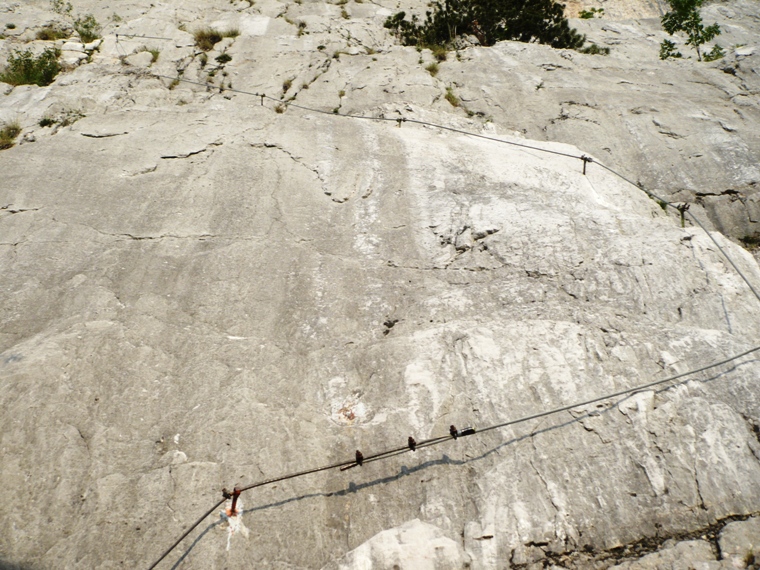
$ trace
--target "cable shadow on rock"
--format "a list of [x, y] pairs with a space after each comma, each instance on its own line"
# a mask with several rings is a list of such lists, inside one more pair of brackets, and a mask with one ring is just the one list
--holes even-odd
[[[352, 481], [344, 488], [336, 491], [307, 493], [241, 510], [241, 514], [249, 514], [283, 506], [292, 503], [312, 499], [355, 494], [367, 489], [392, 483], [421, 471], [440, 466], [463, 466], [481, 461], [507, 447], [546, 433], [561, 429], [590, 418], [602, 416], [618, 408], [620, 404], [641, 393], [650, 392], [661, 394], [691, 382], [706, 384], [722, 378], [727, 375], [746, 365], [760, 363], [760, 359], [754, 359], [732, 365], [726, 370], [703, 379], [685, 378], [672, 384], [654, 389], [646, 389], [623, 396], [605, 404], [597, 404], [598, 409], [585, 412], [566, 421], [540, 428], [510, 439], [487, 450], [479, 455], [463, 459], [453, 459], [444, 453], [440, 458], [428, 460], [412, 467], [401, 465], [397, 473], [358, 484]], [[193, 541], [171, 568], [176, 570], [192, 551], [211, 530], [225, 523], [220, 519], [209, 524]], [[376, 459], [375, 461], [407, 453], [408, 449], [393, 455]], [[476, 431], [473, 436], [485, 433]], [[453, 438], [444, 442], [454, 442]], [[364, 464], [374, 462], [370, 460]], [[544, 420], [540, 418], [539, 424]]]

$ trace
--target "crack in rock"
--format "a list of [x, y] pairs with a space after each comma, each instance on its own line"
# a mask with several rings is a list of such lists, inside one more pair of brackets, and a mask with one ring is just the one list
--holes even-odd
[[10, 215], [15, 214], [37, 211], [41, 210], [41, 208], [11, 208], [12, 204], [8, 204], [0, 207], [0, 213], [4, 212]]

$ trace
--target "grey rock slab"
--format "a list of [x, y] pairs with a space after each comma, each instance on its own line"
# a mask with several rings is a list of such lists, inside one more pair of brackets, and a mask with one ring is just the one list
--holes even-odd
[[[146, 564], [153, 550], [135, 545], [167, 541], [230, 481], [250, 481], [252, 470], [266, 476], [338, 459], [383, 442], [446, 433], [449, 423], [484, 425], [632, 385], [665, 369], [678, 372], [746, 348], [733, 334], [757, 338], [757, 308], [704, 236], [681, 228], [639, 191], [607, 175], [583, 176], [574, 160], [428, 129], [289, 111], [281, 116], [260, 105], [239, 108], [222, 100], [215, 114], [203, 107], [177, 110], [172, 121], [165, 110], [87, 117], [67, 131], [1, 155], [10, 165], [13, 204], [40, 210], [7, 215], [2, 219], [4, 260], [16, 269], [4, 274], [3, 398], [6, 403], [5, 450], [20, 459], [2, 473], [12, 482], [20, 476], [52, 481], [75, 460], [80, 484], [57, 488], [55, 499], [29, 506], [32, 520], [53, 509], [59, 521], [41, 534], [19, 517], [4, 549], [18, 560], [69, 559], [84, 550], [87, 565]], [[491, 554], [477, 553], [488, 567], [535, 544], [610, 547], [637, 539], [663, 511], [666, 530], [690, 529], [731, 512], [755, 510], [759, 464], [747, 446], [753, 437], [741, 416], [759, 417], [751, 362], [731, 373], [731, 382], [699, 381], [642, 401], [633, 411], [606, 413], [586, 427], [549, 422], [532, 427], [550, 430], [529, 440], [520, 429], [386, 465], [371, 464], [349, 475], [331, 474], [245, 497], [250, 506], [297, 499], [243, 516], [250, 536], [234, 535], [227, 555], [225, 530], [217, 524], [188, 555], [187, 564], [202, 566], [229, 555], [229, 566], [249, 565], [252, 554], [264, 565], [322, 566], [380, 532], [419, 516], [454, 536], [473, 522], [493, 532]], [[50, 449], [71, 449], [35, 463], [22, 450], [44, 436]], [[52, 183], [49, 187], [24, 182], [43, 154]], [[123, 520], [131, 529], [112, 550], [95, 547]], [[759, 269], [727, 241], [722, 242], [754, 279]], [[100, 123], [105, 134], [124, 124], [129, 134], [104, 138], [84, 137]], [[157, 169], [125, 178], [125, 168], [154, 160]], [[78, 439], [55, 436], [64, 421], [82, 431]], [[272, 434], [250, 446], [248, 429]], [[221, 120], [224, 112], [238, 116], [234, 129]], [[178, 465], [165, 458], [173, 450], [185, 454]], [[315, 534], [314, 519], [335, 530]], [[534, 143], [550, 149], [576, 152], [571, 147]], [[517, 439], [502, 456], [504, 440]], [[384, 321], [400, 319], [388, 333]], [[44, 406], [31, 417], [21, 411]], [[603, 467], [616, 464], [615, 478]]]
[[152, 54], [146, 51], [141, 51], [143, 52], [136, 53], [126, 57], [124, 61], [129, 65], [146, 68], [150, 66], [153, 62], [153, 58]]
[[746, 520], [728, 523], [721, 532], [719, 540], [721, 558], [729, 562], [736, 568], [744, 568], [752, 560], [756, 564], [760, 557], [760, 518], [754, 517]]
[[635, 561], [625, 563], [610, 567], [617, 570], [687, 570], [691, 569], [710, 570], [728, 570], [734, 566], [717, 561], [710, 542], [702, 540], [695, 540], [691, 541], [683, 541], [654, 553], [645, 556]]
[[[705, 187], [711, 188], [689, 211], [732, 232], [741, 209], [717, 218], [708, 198], [732, 187], [753, 213], [756, 162], [755, 54], [731, 61], [736, 75], [715, 66], [644, 59], [663, 37], [656, 20], [584, 23], [602, 39], [621, 41], [608, 59], [510, 42], [451, 55], [435, 79], [425, 70], [430, 55], [395, 45], [381, 23], [394, 9], [424, 9], [420, 2], [362, 4], [344, 21], [338, 5], [260, 1], [252, 7], [224, 2], [119, 5], [126, 32], [167, 37], [156, 65], [169, 80], [119, 62], [147, 42], [116, 42], [112, 23], [92, 62], [60, 75], [51, 87], [19, 86], [0, 97], [0, 119], [17, 116], [36, 141], [0, 152], [0, 403], [0, 522], [0, 551], [10, 562], [45, 567], [146, 567], [228, 488], [347, 458], [447, 432], [450, 424], [479, 428], [636, 386], [716, 362], [759, 344], [760, 306], [708, 236], [595, 163], [602, 160], [648, 186], [686, 199]], [[165, 564], [196, 568], [317, 568], [336, 563], [349, 552], [397, 556], [434, 535], [452, 563], [484, 568], [543, 563], [577, 551], [603, 552], [651, 538], [698, 532], [727, 517], [758, 513], [760, 471], [758, 363], [749, 357], [657, 389], [411, 452], [344, 472], [329, 471], [246, 492], [238, 528], [215, 511]], [[228, 43], [232, 61], [210, 78], [187, 31], [208, 23], [240, 25], [241, 35]], [[760, 269], [752, 255], [716, 231], [712, 235], [753, 283], [760, 283]], [[734, 39], [754, 29], [745, 2], [731, 3]], [[35, 127], [45, 114], [80, 119], [54, 130]], [[412, 118], [499, 139], [487, 140], [395, 119]], [[277, 101], [217, 89], [220, 78], [249, 93], [265, 92]], [[113, 8], [82, 0], [105, 23]], [[443, 98], [449, 86], [465, 103], [456, 109]], [[305, 35], [284, 18], [309, 18]], [[392, 120], [382, 122], [332, 115], [352, 113]], [[295, 95], [294, 105], [277, 114], [274, 106]], [[584, 177], [580, 154], [594, 156]], [[191, 83], [170, 84], [180, 71]], [[47, 1], [28, 4], [49, 14]], [[417, 518], [411, 533], [398, 530]]]

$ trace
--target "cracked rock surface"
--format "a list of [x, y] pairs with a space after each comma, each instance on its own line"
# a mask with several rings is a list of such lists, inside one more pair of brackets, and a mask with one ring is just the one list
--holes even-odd
[[[720, 252], [716, 242], [757, 289], [760, 269], [753, 255], [730, 239], [753, 234], [759, 141], [756, 61], [757, 5], [740, 0], [706, 6], [705, 21], [719, 20], [738, 47], [716, 63], [658, 61], [657, 2], [609, 2], [607, 18], [573, 22], [591, 38], [614, 48], [607, 58], [512, 42], [450, 54], [435, 78], [425, 68], [433, 55], [397, 45], [381, 23], [398, 9], [424, 10], [422, 2], [149, 2], [135, 0], [112, 6], [81, 0], [74, 12], [92, 12], [103, 25], [103, 43], [48, 87], [3, 87], [0, 120], [19, 119], [19, 144], [0, 153], [0, 526], [0, 568], [146, 568], [227, 489], [318, 466], [449, 433], [449, 426], [480, 428], [599, 397], [712, 364], [760, 345], [760, 302]], [[760, 555], [760, 364], [755, 353], [664, 385], [341, 471], [327, 471], [245, 492], [237, 527], [214, 512], [160, 566], [168, 568], [609, 568], [749, 568]], [[2, 59], [43, 26], [66, 19], [42, 0], [0, 2], [0, 24], [17, 24], [0, 43]], [[667, 197], [689, 202], [714, 239], [609, 171], [599, 161]], [[240, 32], [219, 42], [204, 57], [191, 36], [202, 24]], [[427, 122], [488, 137], [481, 138], [399, 119]], [[462, 99], [457, 109], [444, 98], [449, 87]], [[142, 46], [161, 52], [149, 63]]]

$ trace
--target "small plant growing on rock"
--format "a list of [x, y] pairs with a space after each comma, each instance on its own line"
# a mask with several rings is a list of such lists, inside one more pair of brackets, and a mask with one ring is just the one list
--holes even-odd
[[159, 58], [160, 54], [160, 50], [155, 48], [151, 48], [153, 49], [146, 49], [147, 52], [151, 54], [152, 60], [151, 58], [151, 63], [155, 63]]
[[50, 41], [54, 41], [60, 39], [65, 39], [70, 37], [70, 33], [65, 30], [49, 26], [46, 26], [37, 32], [36, 37], [39, 40]]
[[[697, 53], [698, 61], [702, 61], [700, 46], [710, 41], [721, 33], [720, 26], [716, 23], [704, 28], [699, 10], [705, 0], [667, 0], [672, 9], [662, 17], [661, 22], [665, 31], [671, 36], [680, 31], [687, 35], [686, 45], [691, 45]], [[669, 54], [675, 52], [674, 44], [665, 39], [661, 45], [660, 58], [665, 59], [669, 57], [679, 57]], [[666, 46], [666, 42], [672, 45]], [[715, 59], [723, 56], [716, 56]]]
[[433, 57], [439, 62], [446, 61], [447, 57], [447, 50], [445, 46], [441, 45], [434, 45], [430, 47]]
[[220, 65], [224, 65], [232, 60], [232, 56], [226, 53], [219, 54], [221, 55], [215, 57], [215, 59]]
[[0, 150], [4, 150], [13, 147], [15, 144], [15, 140], [21, 132], [21, 128], [17, 120], [9, 123], [5, 123], [0, 130]]
[[711, 51], [705, 54], [703, 59], [707, 62], [713, 61], [721, 58], [725, 56], [725, 52], [721, 46], [716, 43], [711, 50]]
[[8, 57], [8, 65], [3, 73], [0, 73], [0, 81], [13, 85], [34, 84], [40, 86], [46, 86], [50, 84], [61, 69], [58, 60], [61, 51], [53, 48], [46, 48], [39, 56], [35, 56], [31, 50], [17, 50]]
[[582, 48], [578, 50], [580, 53], [594, 55], [609, 55], [610, 51], [610, 47], [600, 47], [595, 43], [591, 43], [590, 45]]
[[38, 122], [38, 125], [43, 128], [49, 127], [53, 126], [56, 122], [53, 118], [45, 116]]
[[438, 74], [439, 70], [439, 64], [434, 62], [425, 67], [425, 68], [430, 74], [430, 75], [434, 77]]
[[588, 10], [581, 10], [579, 13], [579, 18], [584, 19], [593, 19], [598, 15], [600, 18], [604, 13], [604, 8], [595, 8], [593, 7]]
[[669, 40], [664, 40], [660, 45], [659, 59], [664, 60], [670, 58], [682, 58], [682, 53], [676, 49], [675, 43]]
[[460, 99], [455, 95], [451, 87], [447, 87], [446, 90], [445, 99], [454, 107], [459, 107], [461, 103]]
[[63, 127], [69, 126], [73, 124], [80, 119], [85, 117], [84, 113], [77, 109], [69, 109], [64, 112], [60, 121], [59, 122], [60, 126]]
[[99, 24], [92, 14], [86, 14], [86, 15], [76, 18], [73, 25], [74, 28], [77, 32], [84, 43], [89, 43], [100, 37], [101, 28]]
[[[756, 234], [748, 235], [740, 239], [745, 248], [750, 251], [757, 251], [760, 247], [760, 233], [754, 233]], [[754, 561], [754, 554], [750, 551], [747, 555], [751, 554], [753, 557], [753, 563]], [[747, 562], [747, 567], [749, 564]]]
[[283, 83], [282, 88], [283, 94], [284, 94], [291, 88], [292, 84], [292, 79], [286, 79]]
[[73, 5], [69, 2], [65, 2], [65, 4], [63, 0], [51, 0], [51, 9], [55, 12], [61, 15], [70, 15], [73, 9]]
[[215, 44], [221, 41], [223, 37], [221, 33], [212, 28], [206, 27], [208, 28], [202, 28], [194, 32], [193, 36], [197, 47], [204, 51], [209, 51], [213, 48]]
[[12, 30], [16, 28], [16, 24], [14, 23], [9, 23], [11, 22], [7, 23], [6, 22], [5, 26], [7, 29]]

